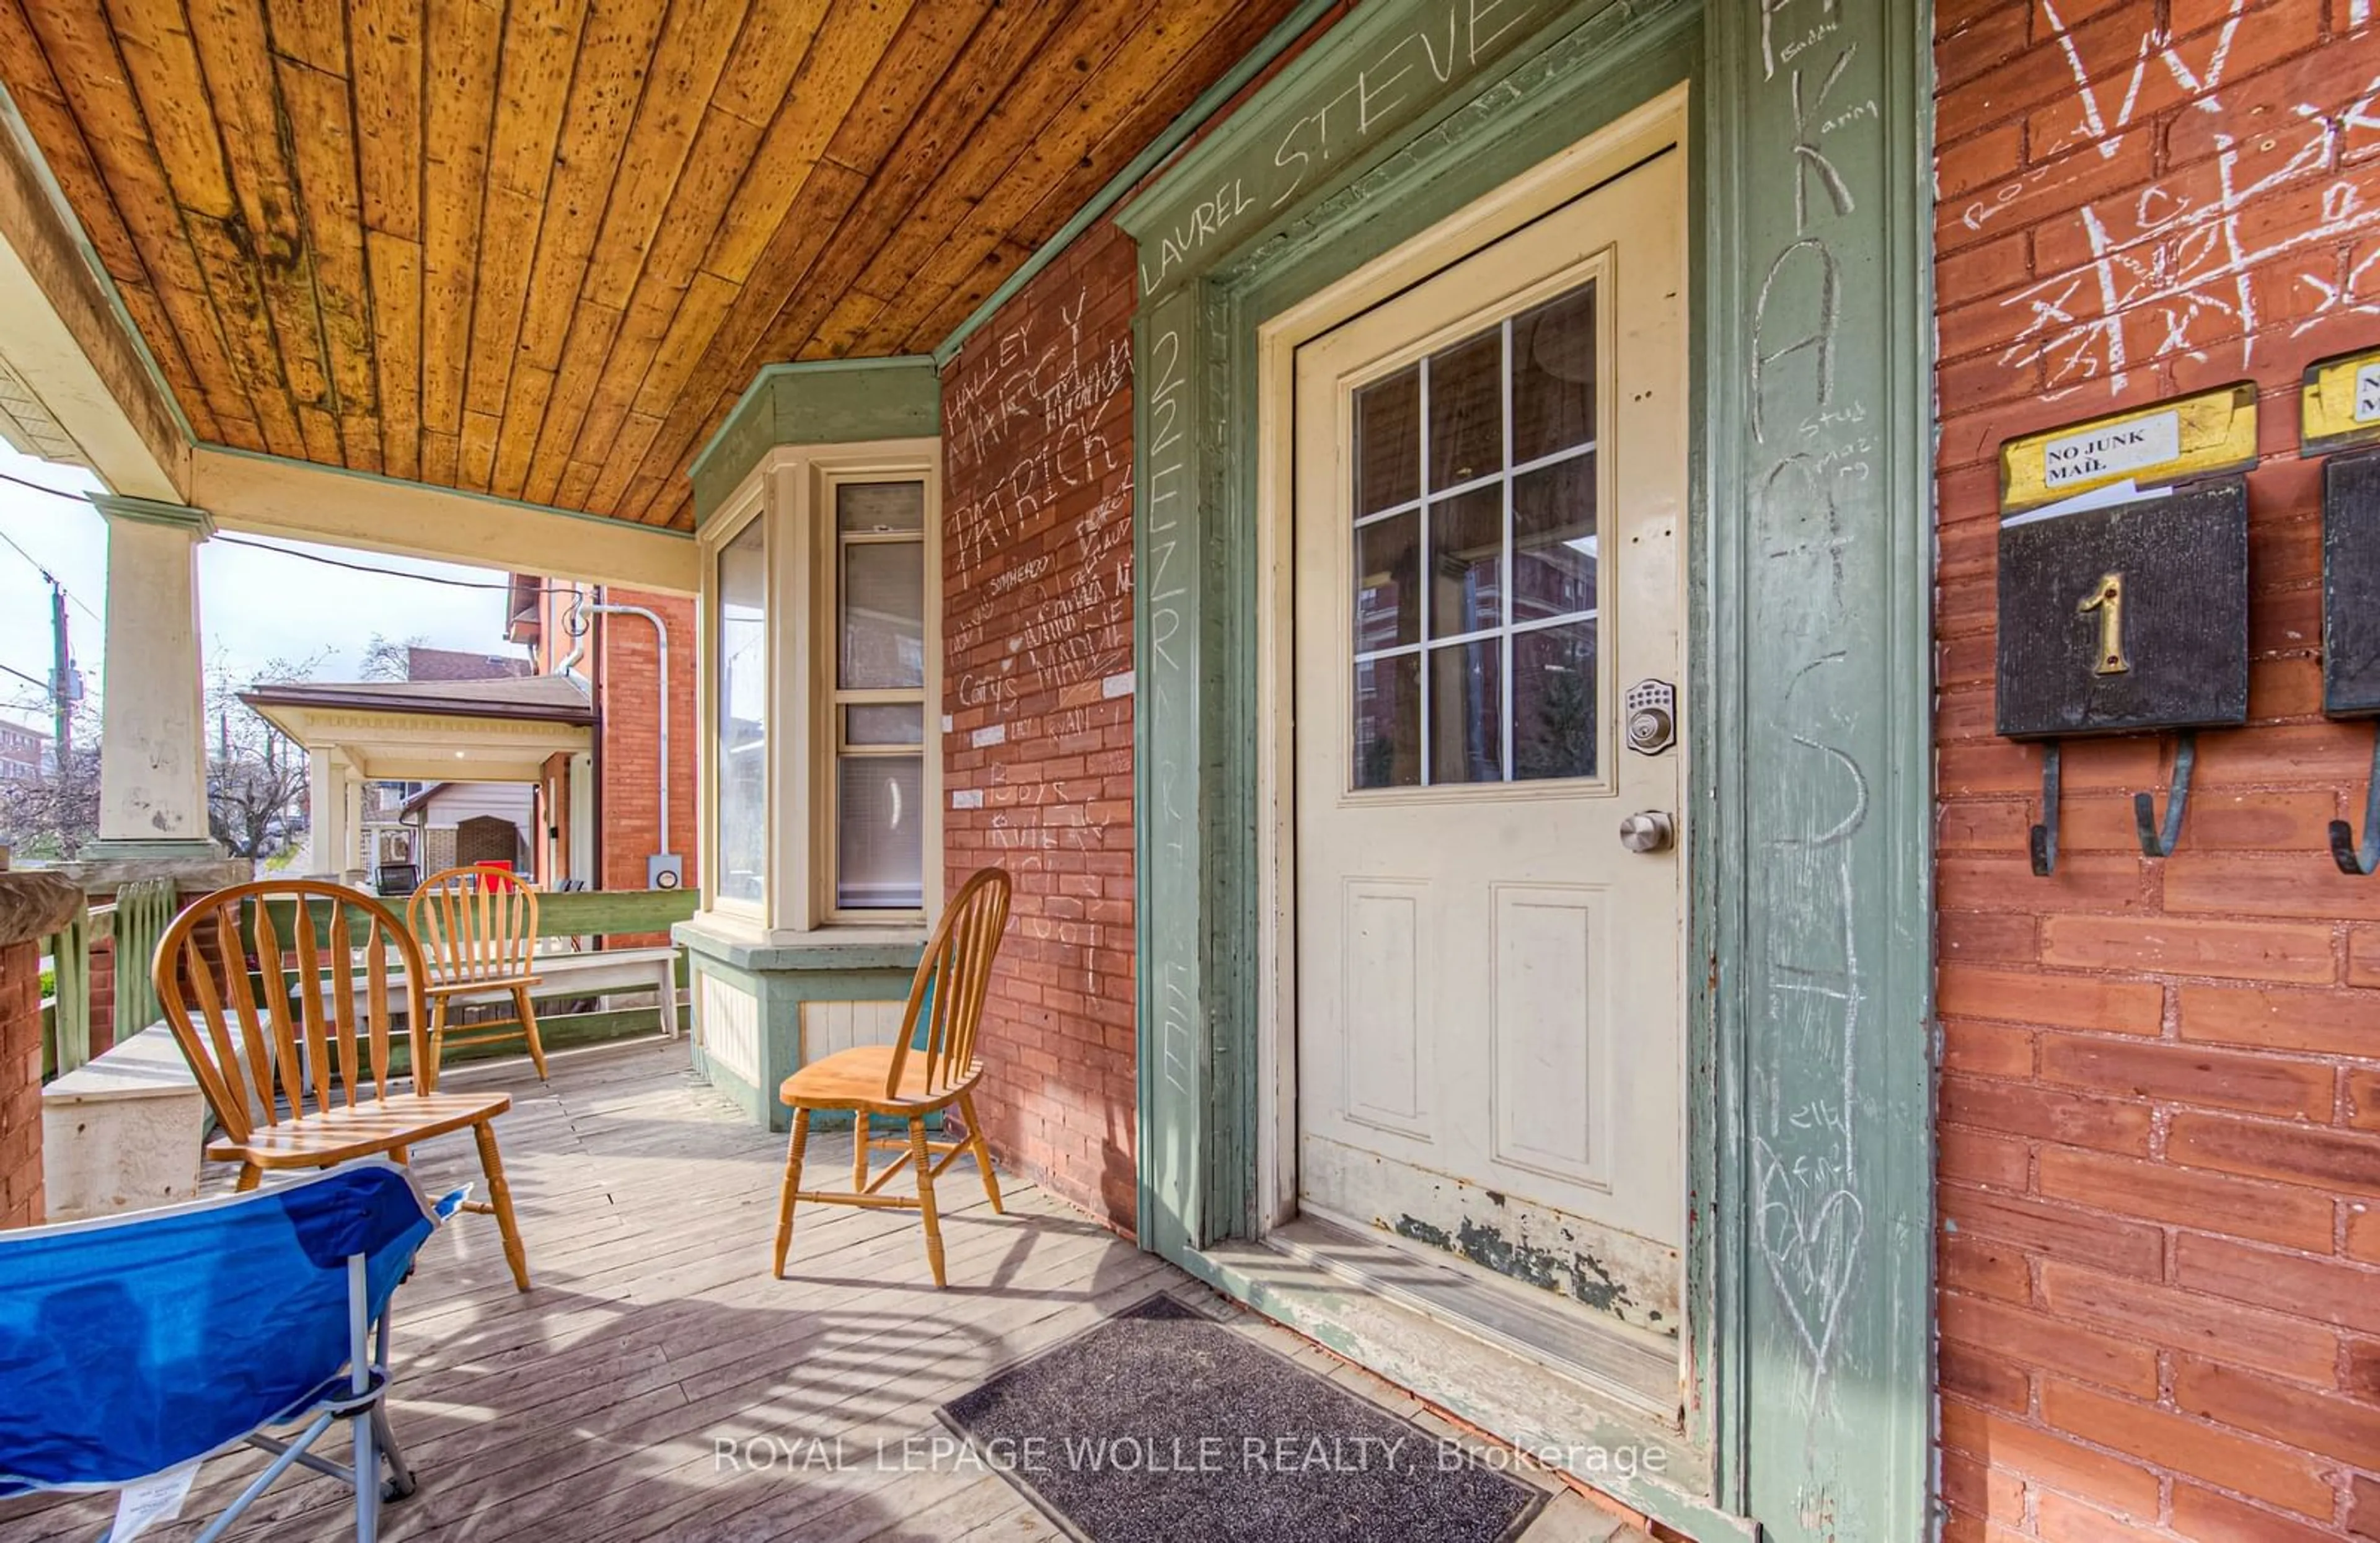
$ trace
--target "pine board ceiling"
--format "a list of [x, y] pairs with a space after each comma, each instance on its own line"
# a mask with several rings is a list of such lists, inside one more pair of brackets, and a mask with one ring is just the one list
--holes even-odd
[[1292, 6], [1290, 0], [0, 0], [1, 79], [200, 441], [677, 528], [690, 525], [686, 467], [763, 363], [929, 351]]

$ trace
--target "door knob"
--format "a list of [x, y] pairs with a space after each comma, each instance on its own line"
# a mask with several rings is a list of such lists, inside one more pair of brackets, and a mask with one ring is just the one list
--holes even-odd
[[1625, 817], [1620, 824], [1620, 842], [1629, 851], [1641, 854], [1661, 851], [1670, 846], [1674, 838], [1673, 818], [1666, 811], [1644, 811]]

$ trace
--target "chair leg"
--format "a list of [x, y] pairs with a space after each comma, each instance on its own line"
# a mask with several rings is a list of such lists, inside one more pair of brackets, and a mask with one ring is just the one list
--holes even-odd
[[414, 1493], [418, 1486], [416, 1476], [405, 1457], [388, 1419], [384, 1399], [374, 1405], [370, 1417], [381, 1456], [389, 1471], [386, 1499], [402, 1500]]
[[980, 1176], [991, 1209], [995, 1214], [1005, 1214], [991, 1158], [981, 1133], [980, 1124], [973, 1106], [970, 1092], [960, 1095], [959, 1104], [967, 1130], [969, 1148], [978, 1167]]
[[236, 1192], [246, 1192], [255, 1190], [261, 1182], [261, 1169], [254, 1163], [243, 1163], [237, 1180]]
[[472, 1127], [488, 1185], [490, 1202], [498, 1221], [504, 1250], [518, 1290], [526, 1293], [530, 1287], [524, 1246], [518, 1233], [509, 1187], [504, 1173], [494, 1132], [490, 1123], [482, 1120]]
[[810, 1112], [807, 1108], [797, 1108], [795, 1112], [781, 1199], [781, 1212], [774, 1245], [772, 1275], [781, 1280], [783, 1276], [786, 1258], [793, 1234], [795, 1214], [809, 1125]]
[[932, 1162], [923, 1116], [912, 1115], [908, 1120], [913, 1163], [917, 1172], [918, 1194], [929, 1261], [935, 1284], [939, 1290], [946, 1286], [944, 1257], [936, 1202], [932, 1185]]
[[376, 1410], [368, 1415], [349, 1419], [353, 1440], [352, 1464], [356, 1496], [356, 1543], [376, 1543], [381, 1490], [380, 1463], [377, 1447], [379, 1431]]
[[438, 1076], [443, 1062], [443, 1045], [447, 1027], [447, 998], [441, 995], [432, 997], [430, 1007], [430, 1018], [428, 1064], [414, 1069], [414, 1080], [419, 1090], [427, 1093], [435, 1091]]
[[523, 986], [512, 990], [516, 1014], [524, 1030], [529, 1055], [541, 1081], [547, 1078], [547, 1067], [537, 1022], [528, 989]]
[[853, 1115], [855, 1147], [853, 1174], [853, 1186], [855, 1193], [866, 1193], [869, 1174], [870, 1160], [868, 1142], [872, 1132], [872, 1116], [865, 1111], [856, 1111]]

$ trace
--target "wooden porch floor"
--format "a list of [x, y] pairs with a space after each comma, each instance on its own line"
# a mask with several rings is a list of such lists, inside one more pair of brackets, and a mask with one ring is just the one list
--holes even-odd
[[[969, 1163], [954, 1166], [940, 1187], [951, 1290], [932, 1290], [914, 1216], [840, 1208], [804, 1209], [785, 1282], [767, 1273], [783, 1141], [756, 1129], [690, 1072], [685, 1042], [650, 1041], [554, 1055], [550, 1087], [515, 1063], [451, 1070], [448, 1087], [506, 1087], [516, 1101], [499, 1131], [537, 1288], [514, 1292], [489, 1217], [464, 1215], [431, 1240], [395, 1310], [393, 1424], [422, 1481], [417, 1496], [382, 1511], [387, 1539], [799, 1540], [803, 1543], [1050, 1539], [1061, 1536], [1005, 1479], [952, 1457], [933, 1409], [1006, 1363], [1045, 1348], [1160, 1289], [1210, 1306], [1220, 1300], [1185, 1275], [1025, 1183], [1006, 1183], [1007, 1218], [991, 1215]], [[353, 1536], [342, 1488], [311, 1476], [281, 1481], [232, 1536], [282, 1541]], [[0, 1507], [0, 1540], [97, 1537], [113, 1513], [113, 1498]], [[1409, 1397], [1283, 1330], [1241, 1313], [1236, 1326], [1402, 1415], [1419, 1409]], [[1528, 1531], [1529, 1543], [1642, 1539], [1577, 1495], [1562, 1491]], [[210, 1517], [263, 1463], [251, 1453], [210, 1462], [186, 1513]], [[418, 1169], [431, 1188], [477, 1176], [468, 1141], [445, 1140], [416, 1150]], [[848, 1174], [848, 1135], [813, 1138], [815, 1173]], [[189, 1539], [199, 1525], [185, 1521], [145, 1537]]]

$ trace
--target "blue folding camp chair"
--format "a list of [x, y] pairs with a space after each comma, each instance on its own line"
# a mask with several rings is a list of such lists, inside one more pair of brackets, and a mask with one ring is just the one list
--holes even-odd
[[[275, 1187], [99, 1221], [0, 1233], [0, 1499], [36, 1490], [109, 1490], [168, 1472], [246, 1442], [273, 1454], [271, 1462], [199, 1537], [212, 1543], [293, 1464], [330, 1475], [354, 1486], [358, 1543], [375, 1538], [380, 1501], [411, 1493], [415, 1483], [385, 1417], [389, 1299], [425, 1239], [465, 1198], [461, 1189], [432, 1205], [394, 1162], [371, 1158]], [[352, 1423], [353, 1464], [340, 1466], [310, 1450], [340, 1419]], [[294, 1435], [266, 1433], [303, 1422]]]

